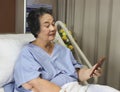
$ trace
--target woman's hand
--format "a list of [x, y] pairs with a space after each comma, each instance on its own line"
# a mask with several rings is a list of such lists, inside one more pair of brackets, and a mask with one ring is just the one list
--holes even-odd
[[101, 67], [97, 67], [96, 69], [97, 64], [95, 64], [91, 69], [90, 77], [98, 77], [102, 75], [102, 68]]
[[[86, 67], [79, 70], [77, 70], [80, 82], [81, 81], [85, 81], [91, 78], [92, 77], [97, 77], [101, 76], [102, 72], [102, 69], [99, 67], [95, 69], [96, 65], [96, 63], [92, 68], [88, 68]], [[92, 74], [91, 75], [91, 73], [92, 73]]]

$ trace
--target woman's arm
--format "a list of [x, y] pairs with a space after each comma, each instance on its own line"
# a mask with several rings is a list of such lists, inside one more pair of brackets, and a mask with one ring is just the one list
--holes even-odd
[[[37, 78], [35, 79], [34, 79], [30, 81], [27, 83], [26, 83], [28, 87], [24, 87], [26, 86], [23, 84], [22, 86], [25, 88], [31, 88], [32, 91], [33, 89], [33, 92], [59, 92], [61, 88], [55, 84], [50, 82], [51, 81], [44, 80], [46, 79]], [[30, 86], [28, 86], [28, 85], [29, 85]]]
[[90, 69], [86, 67], [79, 69], [77, 69], [77, 71], [79, 78], [80, 81], [85, 81], [91, 78], [92, 77], [97, 77], [101, 76], [102, 70], [99, 66], [94, 72], [92, 76], [90, 76], [92, 72], [96, 66], [96, 64], [91, 68]]

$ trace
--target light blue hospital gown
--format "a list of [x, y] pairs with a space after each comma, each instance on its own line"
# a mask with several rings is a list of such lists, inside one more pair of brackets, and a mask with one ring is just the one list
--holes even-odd
[[30, 90], [26, 90], [21, 86], [22, 84], [27, 82], [33, 79], [40, 77], [44, 79], [48, 80], [60, 86], [62, 86], [67, 83], [75, 81], [78, 81], [78, 77], [75, 68], [80, 68], [84, 65], [79, 64], [74, 58], [71, 51], [67, 48], [56, 43], [53, 51], [51, 55], [50, 55], [41, 48], [31, 43], [23, 47], [23, 49], [16, 63], [15, 68], [14, 74], [15, 84], [14, 92], [31, 92]]

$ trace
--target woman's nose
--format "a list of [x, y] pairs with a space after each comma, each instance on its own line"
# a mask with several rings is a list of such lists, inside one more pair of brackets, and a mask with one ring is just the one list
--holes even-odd
[[51, 31], [55, 30], [55, 26], [54, 25], [50, 25], [50, 31]]

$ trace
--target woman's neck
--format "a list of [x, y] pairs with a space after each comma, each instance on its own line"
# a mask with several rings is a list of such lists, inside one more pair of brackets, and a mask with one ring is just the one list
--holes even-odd
[[36, 40], [32, 42], [34, 43], [33, 44], [37, 45], [38, 46], [44, 50], [49, 54], [51, 54], [53, 50], [54, 46], [55, 45], [51, 42], [50, 41], [48, 42], [40, 40]]

